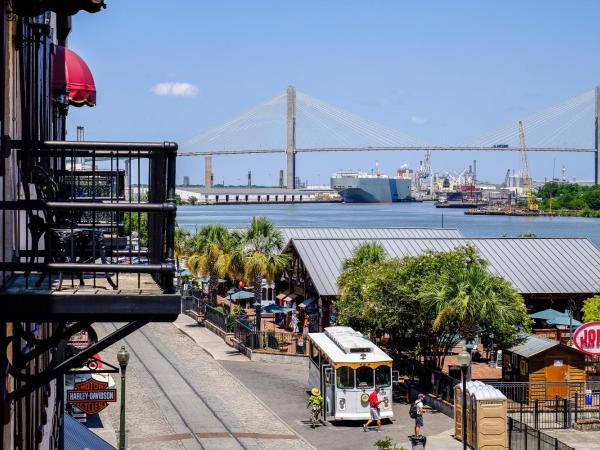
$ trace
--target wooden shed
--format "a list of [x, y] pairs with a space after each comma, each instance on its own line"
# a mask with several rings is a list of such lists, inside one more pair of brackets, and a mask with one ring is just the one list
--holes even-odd
[[568, 346], [560, 342], [535, 335], [524, 335], [518, 344], [503, 351], [503, 357], [502, 378], [503, 382], [521, 382], [530, 384], [517, 386], [505, 392], [509, 398], [516, 401], [525, 402], [571, 396], [576, 392], [583, 393], [585, 389], [586, 374], [585, 369], [585, 354], [573, 347]]

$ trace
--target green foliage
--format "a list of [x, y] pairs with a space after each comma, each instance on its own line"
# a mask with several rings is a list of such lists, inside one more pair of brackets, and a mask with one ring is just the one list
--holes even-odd
[[388, 436], [385, 437], [376, 441], [375, 440], [374, 446], [378, 448], [379, 449], [388, 449], [392, 447], [392, 438]]
[[148, 246], [148, 234], [147, 217], [147, 213], [131, 212], [125, 212], [124, 215], [124, 232], [126, 236], [130, 236], [133, 232], [137, 232], [140, 238], [140, 246]]
[[407, 336], [418, 337], [418, 346], [413, 352], [423, 355], [427, 364], [439, 368], [443, 362], [443, 355], [462, 337], [471, 338], [480, 333], [494, 333], [496, 342], [509, 345], [516, 337], [519, 328], [528, 329], [529, 320], [522, 297], [505, 280], [492, 274], [486, 270], [487, 263], [481, 259], [473, 247], [462, 247], [449, 252], [427, 253], [414, 257], [364, 260], [364, 254], [378, 254], [372, 249], [366, 249], [362, 246], [357, 249], [353, 257], [346, 261], [338, 282], [340, 297], [336, 303], [339, 323], [377, 335], [389, 332], [394, 343]]
[[537, 237], [537, 234], [533, 232], [526, 232], [519, 234], [518, 237], [525, 238], [533, 238]]
[[184, 202], [180, 195], [178, 194], [176, 194], [175, 199], [176, 199], [176, 203], [177, 205], [181, 205], [185, 203]]
[[600, 295], [596, 295], [592, 297], [585, 300], [582, 309], [584, 322], [595, 321], [600, 321]]
[[573, 183], [558, 183], [553, 181], [546, 184], [539, 189], [538, 196], [542, 198], [541, 206], [543, 210], [550, 210], [550, 207], [553, 211], [564, 210], [583, 210], [600, 211], [600, 186], [585, 186]]
[[190, 196], [188, 199], [188, 203], [191, 205], [195, 205], [198, 201], [198, 199], [194, 196]]

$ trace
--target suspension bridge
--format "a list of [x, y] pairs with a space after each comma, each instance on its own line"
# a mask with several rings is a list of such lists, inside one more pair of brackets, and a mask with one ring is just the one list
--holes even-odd
[[[398, 130], [389, 128], [305, 94], [289, 85], [286, 92], [274, 97], [225, 123], [201, 134], [182, 144], [179, 156], [205, 156], [205, 188], [212, 189], [212, 157], [217, 156], [246, 154], [283, 153], [287, 158], [287, 189], [296, 189], [296, 155], [300, 153], [321, 152], [437, 151], [463, 151], [508, 152], [520, 151], [516, 121], [471, 139], [460, 145], [429, 145]], [[527, 152], [569, 152], [594, 154], [594, 184], [600, 184], [600, 129], [599, 124], [600, 100], [600, 85], [594, 89], [522, 119], [527, 135]], [[591, 123], [595, 124], [593, 132], [594, 146], [588, 145], [592, 138]]]

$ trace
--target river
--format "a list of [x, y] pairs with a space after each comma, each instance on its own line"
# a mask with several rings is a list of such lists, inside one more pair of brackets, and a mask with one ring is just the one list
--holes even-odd
[[212, 223], [217, 223], [230, 227], [245, 227], [253, 216], [266, 216], [276, 224], [282, 226], [333, 226], [368, 227], [435, 227], [456, 228], [466, 237], [496, 237], [505, 235], [512, 236], [530, 232], [540, 237], [587, 237], [600, 247], [600, 219], [575, 217], [518, 217], [496, 216], [466, 216], [463, 209], [437, 209], [430, 202], [418, 203], [368, 204], [322, 203], [298, 204], [209, 205], [187, 206], [178, 206], [177, 221], [181, 226], [192, 231], [197, 227]]

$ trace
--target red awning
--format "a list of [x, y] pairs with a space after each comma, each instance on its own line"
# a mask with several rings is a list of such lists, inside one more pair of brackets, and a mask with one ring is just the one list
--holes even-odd
[[79, 107], [83, 105], [94, 106], [96, 103], [96, 90], [93, 76], [89, 68], [83, 59], [70, 49], [61, 46], [57, 46], [53, 60], [52, 83], [54, 100], [57, 100], [61, 94], [68, 93], [68, 104]]

